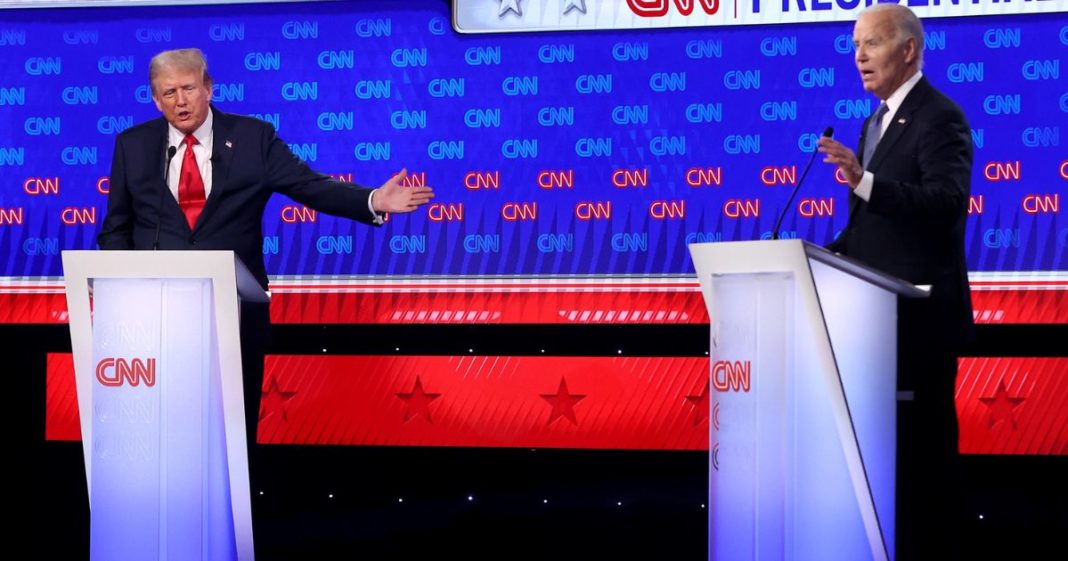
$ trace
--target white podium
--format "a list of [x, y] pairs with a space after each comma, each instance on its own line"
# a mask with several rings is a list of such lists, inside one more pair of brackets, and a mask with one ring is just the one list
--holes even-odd
[[926, 291], [798, 239], [689, 245], [711, 321], [709, 520], [709, 559], [717, 561], [894, 560], [895, 518], [897, 296], [926, 297]]
[[63, 259], [80, 420], [91, 511], [90, 554], [91, 560], [253, 560], [253, 549], [239, 331], [239, 299], [265, 302], [268, 296], [231, 251], [65, 251]]

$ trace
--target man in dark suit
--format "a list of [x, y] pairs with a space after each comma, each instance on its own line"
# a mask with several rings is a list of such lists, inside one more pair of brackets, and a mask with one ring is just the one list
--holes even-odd
[[[849, 224], [829, 248], [910, 282], [931, 287], [930, 298], [899, 301], [898, 355], [899, 389], [913, 392], [913, 401], [900, 407], [899, 432], [899, 558], [951, 558], [955, 537], [953, 528], [959, 521], [952, 493], [958, 432], [954, 396], [958, 352], [974, 331], [964, 248], [964, 238], [973, 154], [969, 125], [959, 107], [931, 85], [921, 72], [924, 47], [923, 25], [909, 9], [898, 4], [877, 4], [861, 12], [854, 29], [855, 60], [864, 88], [882, 100], [880, 106], [864, 124], [857, 155], [838, 141], [824, 137], [818, 144], [826, 162], [836, 165], [851, 186]], [[936, 549], [920, 553], [920, 540], [930, 540]]]
[[[160, 53], [150, 62], [150, 82], [153, 99], [163, 117], [130, 128], [117, 137], [114, 153], [107, 213], [97, 243], [104, 250], [233, 250], [266, 290], [268, 282], [262, 254], [262, 219], [267, 200], [278, 192], [321, 212], [380, 226], [385, 213], [407, 213], [427, 203], [433, 194], [429, 187], [403, 188], [404, 169], [376, 190], [341, 182], [312, 170], [292, 153], [270, 125], [256, 119], [224, 113], [211, 106], [212, 83], [203, 54], [197, 49], [182, 49]], [[269, 320], [267, 305], [242, 304], [241, 330], [247, 428], [251, 454], [255, 440]]]
[[335, 180], [316, 172], [295, 157], [269, 124], [255, 119], [223, 113], [211, 106], [212, 84], [202, 53], [197, 48], [163, 52], [151, 60], [150, 77], [154, 102], [164, 117], [137, 125], [121, 133], [116, 140], [107, 213], [98, 241], [102, 249], [233, 250], [266, 289], [267, 279], [262, 256], [262, 215], [270, 195], [278, 192], [319, 211], [371, 224], [381, 224], [383, 213], [410, 212], [434, 196], [428, 187], [406, 188], [401, 185], [405, 170], [375, 190]]

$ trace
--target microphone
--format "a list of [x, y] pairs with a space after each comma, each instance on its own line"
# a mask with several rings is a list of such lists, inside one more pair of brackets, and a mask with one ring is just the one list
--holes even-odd
[[177, 146], [169, 146], [167, 150], [167, 154], [165, 166], [164, 182], [160, 192], [157, 209], [157, 224], [154, 239], [153, 250], [159, 250], [159, 241], [162, 218], [162, 209], [164, 193], [169, 191], [169, 180], [170, 164], [177, 151]]
[[[791, 193], [774, 227], [772, 235], [773, 240], [779, 240], [779, 229], [791, 204], [806, 176], [811, 166], [818, 151], [814, 148], [811, 156], [800, 178]], [[833, 137], [833, 127], [828, 127], [822, 132], [822, 137], [829, 138]]]

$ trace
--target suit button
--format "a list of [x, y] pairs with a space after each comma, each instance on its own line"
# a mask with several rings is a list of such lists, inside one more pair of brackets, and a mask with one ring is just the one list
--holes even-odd
[[195, 240], [190, 240], [191, 245], [196, 246], [198, 242]]

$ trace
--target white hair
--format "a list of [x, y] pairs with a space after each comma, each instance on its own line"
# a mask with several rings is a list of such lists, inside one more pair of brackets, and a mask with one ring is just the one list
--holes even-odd
[[924, 60], [925, 37], [922, 23], [912, 10], [903, 5], [892, 3], [876, 3], [861, 11], [860, 16], [884, 12], [891, 12], [898, 41], [902, 43], [911, 37], [915, 40], [918, 54], [918, 63], [921, 68]]

